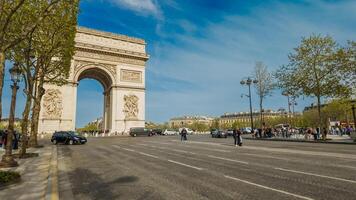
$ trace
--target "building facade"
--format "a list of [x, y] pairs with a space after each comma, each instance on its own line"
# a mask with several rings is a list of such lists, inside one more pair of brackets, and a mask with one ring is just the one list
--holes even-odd
[[193, 125], [195, 123], [203, 124], [209, 126], [211, 125], [214, 119], [214, 118], [209, 117], [205, 116], [184, 116], [182, 117], [176, 117], [169, 120], [169, 127], [172, 128], [185, 127]]

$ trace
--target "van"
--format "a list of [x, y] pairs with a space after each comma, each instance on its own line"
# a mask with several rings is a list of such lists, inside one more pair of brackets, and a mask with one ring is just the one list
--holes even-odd
[[151, 130], [143, 127], [132, 127], [134, 128], [130, 128], [129, 134], [133, 137], [140, 136], [151, 136], [153, 135]]

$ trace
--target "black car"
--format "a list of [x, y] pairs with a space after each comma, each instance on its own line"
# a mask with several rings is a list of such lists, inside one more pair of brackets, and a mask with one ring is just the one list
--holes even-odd
[[221, 130], [214, 130], [216, 131], [212, 131], [211, 134], [213, 138], [227, 138], [228, 134], [225, 132]]
[[153, 129], [152, 132], [154, 135], [163, 135], [163, 133], [162, 129]]
[[133, 127], [135, 128], [130, 128], [130, 130], [129, 134], [134, 137], [139, 136], [150, 136], [154, 135], [151, 130], [146, 128], [140, 127]]
[[58, 131], [60, 132], [56, 132], [52, 135], [51, 142], [54, 144], [62, 143], [65, 144], [71, 144], [69, 145], [76, 144], [85, 144], [87, 141], [87, 139], [79, 134], [73, 131]]

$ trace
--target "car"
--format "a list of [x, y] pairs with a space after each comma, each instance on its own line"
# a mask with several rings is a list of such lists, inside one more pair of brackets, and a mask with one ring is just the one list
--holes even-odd
[[175, 130], [171, 129], [165, 129], [163, 133], [161, 134], [164, 135], [176, 135], [179, 133]]
[[228, 134], [225, 132], [221, 130], [216, 130], [211, 132], [213, 133], [211, 134], [213, 138], [227, 138]]
[[155, 135], [163, 135], [163, 133], [162, 129], [152, 129], [152, 133]]
[[76, 132], [72, 131], [58, 131], [53, 134], [51, 138], [51, 142], [54, 144], [62, 143], [63, 144], [71, 144], [69, 145], [78, 144], [85, 144], [87, 141], [87, 139], [83, 136]]
[[154, 135], [152, 131], [152, 130], [142, 127], [132, 127], [134, 128], [130, 128], [129, 134], [133, 137], [140, 136], [150, 136]]
[[179, 131], [178, 129], [179, 133], [181, 133], [183, 129], [186, 129], [188, 135], [190, 135], [194, 134], [194, 131], [188, 128], [183, 127], [183, 128], [179, 128]]
[[235, 132], [231, 129], [227, 130], [227, 135], [229, 136], [233, 136], [233, 132]]
[[246, 128], [241, 128], [241, 132], [244, 134], [250, 134], [252, 130], [250, 127], [244, 127]]

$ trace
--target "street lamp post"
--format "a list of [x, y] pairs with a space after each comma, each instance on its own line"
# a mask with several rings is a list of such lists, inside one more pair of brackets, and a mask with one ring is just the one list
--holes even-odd
[[250, 108], [250, 115], [251, 125], [251, 129], [254, 130], [253, 118], [252, 111], [252, 105], [251, 90], [251, 84], [256, 84], [259, 82], [256, 80], [252, 80], [250, 77], [245, 80], [241, 80], [240, 83], [241, 85], [245, 85], [246, 84], [248, 86], [249, 90], [249, 95], [248, 93]]
[[14, 167], [18, 166], [18, 163], [13, 159], [12, 152], [12, 147], [14, 132], [14, 119], [16, 103], [16, 97], [17, 91], [19, 88], [17, 85], [20, 80], [21, 75], [21, 71], [17, 63], [14, 63], [14, 66], [9, 70], [13, 84], [11, 87], [12, 89], [12, 94], [10, 110], [9, 119], [8, 130], [6, 147], [5, 152], [0, 163], [0, 167], [4, 167], [5, 168], [10, 167]]

